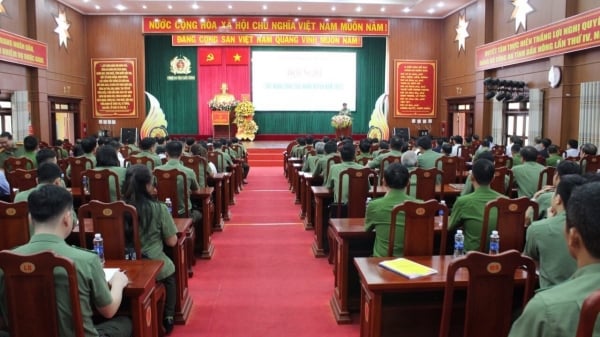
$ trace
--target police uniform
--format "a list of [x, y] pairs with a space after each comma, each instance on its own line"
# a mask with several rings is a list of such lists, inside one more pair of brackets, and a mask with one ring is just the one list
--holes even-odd
[[317, 155], [309, 156], [307, 157], [303, 164], [302, 171], [305, 172], [313, 172], [317, 164], [317, 161], [323, 157], [324, 157], [324, 154], [315, 154]]
[[345, 176], [342, 182], [342, 196], [339, 195], [339, 183], [340, 185], [339, 177], [340, 173], [350, 168], [357, 169], [363, 169], [365, 167], [353, 161], [349, 161], [337, 164], [333, 164], [330, 168], [330, 170], [323, 186], [325, 186], [328, 188], [333, 189], [334, 195], [334, 202], [340, 202], [344, 203], [348, 201], [349, 186], [349, 177]]
[[[72, 260], [76, 268], [83, 325], [86, 336], [99, 336], [105, 331], [110, 331], [110, 336], [131, 336], [132, 330], [131, 320], [126, 317], [117, 317], [95, 326], [92, 319], [93, 311], [98, 307], [104, 307], [112, 303], [112, 297], [98, 256], [92, 252], [67, 245], [63, 239], [55, 235], [49, 234], [35, 234], [28, 243], [15, 249], [14, 252], [22, 254], [33, 254], [49, 250], [60, 256], [66, 257]], [[56, 288], [56, 299], [58, 303], [59, 328], [60, 336], [67, 337], [74, 336], [72, 329], [72, 313], [70, 309], [68, 288], [65, 283], [67, 278], [62, 277], [56, 279], [57, 285], [64, 285]], [[0, 281], [0, 294], [4, 295], [4, 284]], [[5, 312], [5, 304], [1, 303], [1, 311]]]
[[534, 161], [528, 161], [520, 165], [513, 167], [512, 169], [515, 181], [518, 186], [518, 196], [521, 197], [525, 196], [531, 198], [537, 190], [540, 173], [545, 167], [542, 165]]
[[227, 172], [227, 168], [233, 166], [234, 164], [232, 159], [230, 155], [224, 152], [220, 149], [214, 151], [221, 153], [222, 154], [222, 158], [223, 160], [219, 162], [217, 168], [219, 172]]
[[[442, 157], [443, 155], [432, 150], [425, 150], [422, 154], [417, 156], [418, 167], [424, 169], [439, 168], [437, 169], [442, 170], [442, 164], [440, 161], [436, 167], [436, 160]], [[436, 179], [436, 184], [441, 184], [442, 178], [439, 174]]]
[[[90, 169], [96, 166], [97, 163], [95, 155], [92, 153], [86, 153], [82, 156], [77, 157], [75, 158], [80, 158], [84, 157], [91, 160], [92, 162], [92, 166], [90, 166], [87, 162], [86, 165], [86, 169]], [[71, 165], [69, 164], [67, 168], [66, 174], [68, 178], [71, 178]]]
[[[383, 153], [377, 156], [371, 161], [366, 165], [370, 168], [376, 169], [380, 168], [381, 162], [386, 158], [391, 156], [398, 157], [400, 158], [402, 155], [402, 151], [392, 150], [391, 151]], [[383, 173], [379, 174], [382, 175]]]
[[[503, 195], [495, 191], [488, 186], [481, 186], [471, 193], [457, 198], [453, 206], [449, 222], [449, 229], [452, 230], [462, 225], [464, 229], [465, 240], [464, 247], [466, 251], [479, 250], [483, 219], [485, 207], [488, 201], [495, 200]], [[497, 214], [497, 210], [492, 209], [490, 213], [490, 219], [488, 229], [489, 233], [496, 228]]]
[[317, 161], [314, 169], [312, 172], [313, 177], [322, 176], [324, 180], [326, 179], [328, 175], [328, 171], [327, 164], [328, 160], [334, 156], [336, 156], [339, 154], [336, 152], [332, 152], [334, 153], [326, 154], [318, 160]]
[[[131, 157], [136, 158], [142, 158], [142, 157], [151, 159], [154, 163], [154, 167], [156, 167], [162, 165], [162, 162], [159, 156], [154, 153], [149, 151], [142, 151], [137, 154], [131, 155]], [[149, 166], [148, 167], [151, 171], [153, 168]]]
[[[509, 337], [551, 337], [574, 336], [577, 329], [581, 307], [584, 300], [593, 292], [598, 290], [600, 282], [600, 264], [594, 263], [579, 268], [567, 281], [546, 290], [538, 292], [528, 303], [524, 311], [512, 326]], [[594, 335], [598, 335], [597, 324]]]
[[125, 175], [128, 171], [124, 167], [114, 166], [104, 166], [102, 167], [97, 167], [92, 169], [92, 171], [108, 170], [115, 173], [120, 180], [116, 181], [112, 178], [108, 178], [111, 180], [108, 182], [108, 190], [110, 194], [110, 202], [114, 202], [120, 200], [117, 197], [117, 184], [119, 184], [119, 190], [123, 193], [123, 183], [125, 183]]
[[557, 166], [559, 162], [559, 161], [563, 159], [559, 154], [555, 153], [553, 153], [547, 158], [546, 159], [546, 166], [558, 167]]
[[[370, 201], [366, 208], [365, 225], [365, 231], [375, 230], [376, 236], [373, 251], [373, 256], [379, 257], [386, 256], [389, 244], [389, 233], [392, 209], [397, 205], [407, 201], [421, 201], [411, 196], [407, 195], [404, 190], [396, 189], [390, 189], [385, 196]], [[404, 231], [404, 222], [405, 218], [403, 212], [399, 212], [397, 216], [393, 256], [403, 256]]]
[[[189, 192], [198, 190], [199, 188], [198, 184], [196, 180], [196, 176], [194, 171], [184, 166], [179, 159], [170, 159], [163, 165], [159, 166], [154, 169], [157, 170], [162, 170], [164, 171], [169, 170], [176, 169], [182, 172], [186, 175], [188, 186]], [[192, 204], [189, 195], [183, 195], [184, 191], [184, 187], [182, 181], [181, 184], [178, 177], [177, 192], [179, 197], [178, 214], [183, 215], [185, 212], [185, 206], [184, 202], [188, 202], [188, 207], [191, 213], [192, 208]], [[195, 217], [194, 223], [198, 222], [197, 216], [192, 215], [193, 219]]]
[[0, 169], [4, 169], [4, 163], [8, 158], [13, 157], [15, 156], [16, 148], [7, 149], [5, 148], [0, 148]]

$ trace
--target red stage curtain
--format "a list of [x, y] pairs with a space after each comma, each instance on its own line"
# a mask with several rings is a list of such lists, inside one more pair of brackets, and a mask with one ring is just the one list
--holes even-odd
[[220, 62], [209, 65], [205, 64], [204, 59], [206, 56], [205, 49], [215, 50], [216, 48], [221, 49], [220, 55], [229, 55], [228, 51], [235, 49], [236, 51], [245, 52], [245, 55], [250, 55], [250, 47], [199, 47], [198, 50], [198, 111], [198, 131], [200, 135], [212, 135], [211, 114], [208, 103], [214, 95], [220, 92], [221, 83], [227, 83], [230, 92], [240, 101], [243, 94], [251, 95], [250, 70], [250, 64], [226, 64], [221, 58]]

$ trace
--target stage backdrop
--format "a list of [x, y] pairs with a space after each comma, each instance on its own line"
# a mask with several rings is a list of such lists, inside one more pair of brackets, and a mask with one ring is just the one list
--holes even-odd
[[[145, 39], [146, 57], [146, 90], [158, 98], [168, 123], [168, 132], [172, 134], [194, 134], [209, 135], [213, 133], [210, 123], [210, 115], [207, 105], [212, 96], [219, 92], [221, 83], [227, 83], [231, 93], [240, 99], [242, 94], [251, 94], [250, 68], [251, 64], [244, 62], [230, 62], [228, 56], [238, 53], [243, 56], [250, 52], [249, 48], [222, 47], [172, 47], [170, 35], [147, 35]], [[356, 110], [353, 114], [354, 121], [353, 133], [366, 133], [368, 129], [368, 122], [376, 100], [384, 92], [386, 41], [385, 37], [363, 37], [363, 48], [356, 48], [357, 56], [357, 95]], [[255, 120], [260, 127], [259, 134], [334, 134], [330, 122], [331, 116], [338, 112], [329, 111], [256, 111]], [[323, 47], [253, 47], [252, 50], [280, 50], [301, 48], [305, 50], [322, 50]], [[220, 62], [213, 64], [206, 62], [206, 51], [210, 51]], [[189, 60], [190, 73], [184, 75]], [[347, 52], [350, 48], [338, 48]], [[172, 70], [180, 73], [175, 75]], [[173, 69], [178, 64], [179, 68]]]

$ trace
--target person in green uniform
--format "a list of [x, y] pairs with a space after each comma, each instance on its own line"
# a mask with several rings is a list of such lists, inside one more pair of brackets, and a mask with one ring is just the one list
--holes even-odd
[[[401, 158], [401, 164], [408, 169], [409, 173], [417, 168], [417, 156], [416, 152], [412, 151], [405, 151]], [[417, 182], [417, 175], [411, 175], [409, 183], [411, 187], [409, 193], [412, 197], [416, 197], [417, 190], [416, 186]]]
[[330, 158], [337, 155], [337, 145], [335, 141], [329, 141], [325, 142], [324, 149], [325, 155], [317, 160], [316, 164], [312, 173], [313, 178], [318, 177], [323, 177], [323, 181], [327, 178], [328, 174], [328, 170], [327, 163]]
[[549, 166], [556, 167], [558, 164], [563, 158], [559, 155], [558, 151], [558, 147], [555, 145], [550, 145], [547, 150], [549, 155], [546, 159], [546, 166]]
[[[342, 160], [342, 162], [338, 164], [333, 164], [330, 168], [327, 178], [324, 184], [327, 188], [333, 189], [334, 195], [334, 203], [345, 203], [348, 201], [349, 185], [349, 177], [345, 176], [342, 181], [340, 182], [340, 173], [350, 168], [357, 169], [364, 169], [364, 166], [354, 161], [355, 157], [355, 150], [353, 144], [349, 143], [350, 144], [344, 144], [340, 152]], [[339, 189], [340, 183], [342, 184], [342, 196], [339, 195]]]
[[[73, 208], [73, 200], [71, 194], [63, 187], [47, 184], [32, 192], [28, 198], [30, 219], [34, 227], [34, 234], [27, 244], [14, 249], [14, 252], [21, 254], [33, 254], [45, 251], [51, 251], [57, 255], [71, 259], [75, 265], [85, 336], [92, 336], [129, 337], [132, 333], [132, 324], [130, 318], [122, 316], [114, 317], [121, 303], [123, 290], [127, 285], [129, 281], [126, 275], [121, 271], [116, 272], [107, 284], [104, 272], [98, 256], [92, 252], [67, 245], [64, 239], [71, 233], [73, 226], [72, 212]], [[71, 337], [75, 334], [71, 330], [72, 322], [72, 314], [70, 310], [68, 289], [61, 287], [57, 287], [56, 294], [59, 322], [59, 335], [63, 337]], [[3, 299], [0, 303], [0, 313], [3, 320], [7, 322], [7, 305]], [[95, 325], [92, 318], [96, 312], [108, 320]], [[67, 282], [61, 279], [67, 276], [63, 273], [56, 273], [56, 282]], [[4, 299], [4, 282], [0, 281], [0, 298]], [[51, 283], [48, 287], [55, 287]]]
[[378, 155], [372, 160], [367, 163], [367, 167], [374, 169], [379, 169], [382, 161], [386, 158], [392, 156], [400, 158], [402, 155], [403, 140], [399, 136], [395, 136], [390, 139], [390, 146], [391, 150], [389, 152], [385, 152]]
[[161, 260], [164, 264], [156, 279], [165, 285], [166, 295], [163, 322], [166, 332], [170, 333], [173, 329], [175, 309], [176, 293], [175, 267], [172, 261], [164, 252], [164, 246], [174, 247], [177, 242], [177, 230], [172, 217], [164, 203], [156, 201], [151, 194], [154, 188], [152, 183], [153, 177], [148, 167], [140, 164], [130, 166], [127, 170], [123, 198], [125, 202], [134, 206], [138, 212], [139, 224], [139, 236], [142, 249], [142, 255], [147, 258]]
[[[474, 162], [472, 169], [471, 182], [474, 187], [474, 192], [469, 194], [458, 197], [453, 205], [449, 222], [449, 230], [453, 231], [462, 226], [465, 237], [464, 245], [465, 251], [478, 250], [480, 245], [483, 218], [485, 206], [488, 201], [495, 200], [503, 195], [491, 189], [489, 185], [493, 178], [494, 174], [494, 163], [486, 159], [479, 159]], [[493, 208], [490, 214], [490, 220], [488, 228], [488, 235], [496, 228], [497, 216], [497, 211]]]
[[525, 247], [523, 253], [537, 261], [539, 268], [539, 280], [541, 289], [547, 288], [562, 283], [570, 277], [576, 269], [576, 264], [574, 259], [569, 253], [564, 236], [564, 231], [566, 219], [566, 210], [571, 193], [574, 188], [586, 182], [586, 179], [576, 174], [563, 176], [561, 179], [552, 198], [552, 207], [554, 215], [545, 219], [533, 222], [527, 229]]
[[511, 146], [512, 159], [512, 163], [511, 165], [509, 161], [510, 169], [511, 169], [516, 166], [521, 165], [523, 162], [522, 158], [520, 154], [520, 151], [522, 147], [520, 144], [516, 143]]
[[[96, 138], [92, 137], [85, 137], [81, 142], [81, 147], [84, 153], [81, 157], [89, 158], [92, 162], [92, 166], [86, 166], [86, 169], [90, 169], [96, 166], [96, 162], [95, 151], [97, 146], [97, 142]], [[67, 168], [66, 174], [69, 179], [71, 179], [71, 168], [70, 164]]]
[[518, 196], [521, 197], [525, 196], [531, 198], [537, 190], [540, 173], [545, 167], [537, 162], [538, 151], [532, 146], [526, 146], [521, 149], [520, 154], [523, 160], [523, 165], [514, 166], [512, 169], [515, 182], [518, 188]]
[[124, 145], [129, 148], [129, 152], [130, 156], [133, 152], [140, 152], [140, 148], [136, 146], [137, 141], [136, 136], [135, 134], [129, 134], [129, 136], [125, 139], [123, 139], [121, 140]]
[[484, 139], [481, 143], [481, 145], [475, 152], [473, 156], [473, 160], [477, 160], [480, 155], [484, 152], [491, 151], [490, 145], [490, 141], [488, 139]]
[[520, 317], [515, 321], [508, 336], [511, 337], [574, 336], [577, 329], [581, 307], [584, 300], [593, 292], [599, 289], [600, 279], [600, 212], [598, 206], [600, 202], [600, 181], [586, 183], [574, 189], [568, 202], [565, 231], [567, 246], [570, 254], [576, 260], [577, 270], [568, 280], [551, 288], [539, 292], [529, 301]]
[[[247, 157], [248, 157], [247, 151], [243, 144], [239, 140], [237, 137], [232, 137], [231, 142], [233, 147], [233, 151], [236, 155], [236, 158], [241, 159], [241, 164], [243, 172], [243, 181], [242, 179], [243, 184], [247, 184], [247, 178], [249, 173], [250, 167], [248, 163]], [[309, 140], [311, 145], [313, 144], [313, 140], [311, 136], [307, 139], [307, 143]]]
[[[553, 185], [549, 186], [544, 186], [541, 190], [536, 192], [532, 198], [532, 199], [538, 203], [539, 213], [538, 219], [542, 219], [552, 215], [547, 213], [551, 206], [552, 199], [555, 193], [556, 187], [560, 182], [562, 177], [566, 175], [575, 174], [579, 174], [581, 171], [580, 166], [577, 162], [569, 161], [563, 161], [558, 164], [555, 173], [553, 177]], [[528, 215], [531, 219], [532, 215]]]
[[27, 169], [33, 169], [37, 168], [36, 155], [38, 150], [39, 142], [37, 138], [33, 136], [29, 135], [24, 138], [23, 143], [23, 147], [22, 151], [17, 151], [16, 156], [19, 157], [24, 157], [32, 161], [33, 165], [32, 167], [27, 166]]
[[358, 163], [362, 160], [366, 160], [364, 158], [367, 160], [372, 160], [373, 158], [372, 154], [370, 152], [371, 144], [369, 140], [367, 139], [362, 139], [359, 143], [358, 147], [361, 153], [357, 155], [355, 159]]
[[[216, 173], [216, 167], [209, 161], [207, 160], [206, 171], [204, 165], [200, 164], [198, 172], [199, 172], [199, 176], [197, 181], [199, 188], [203, 188], [207, 186], [205, 177], [213, 177]], [[191, 155], [198, 156], [203, 157], [201, 158], [207, 159], [207, 150], [200, 144], [196, 143], [190, 147]]]
[[[180, 160], [182, 154], [183, 146], [181, 142], [177, 141], [172, 141], [166, 144], [166, 148], [168, 157], [168, 161], [163, 165], [156, 167], [155, 170], [169, 170], [176, 169], [184, 173], [187, 179], [188, 189], [190, 192], [198, 190], [199, 188], [194, 171], [184, 166]], [[183, 215], [185, 212], [185, 202], [188, 202], [188, 208], [190, 211], [192, 220], [194, 224], [199, 223], [202, 217], [201, 213], [193, 207], [191, 200], [189, 195], [183, 195], [184, 191], [183, 179], [178, 178], [177, 188], [179, 199], [178, 214]]]
[[[138, 158], [144, 157], [152, 160], [155, 167], [162, 165], [161, 159], [157, 156], [155, 152], [156, 146], [156, 140], [151, 137], [146, 137], [140, 141], [140, 152], [136, 154], [131, 155], [131, 157]], [[153, 168], [148, 167], [151, 169]]]
[[232, 159], [230, 155], [222, 150], [222, 146], [225, 144], [222, 140], [218, 140], [214, 142], [214, 151], [222, 154], [222, 161], [219, 162], [217, 166], [218, 172], [223, 173], [223, 172], [227, 172], [230, 167], [234, 164]]
[[110, 201], [113, 202], [119, 200], [117, 193], [117, 184], [122, 195], [123, 188], [123, 184], [125, 180], [126, 169], [120, 166], [117, 154], [118, 149], [116, 149], [110, 145], [102, 145], [96, 152], [96, 160], [97, 164], [95, 168], [91, 169], [93, 171], [98, 171], [107, 169], [116, 174], [118, 178], [115, 182], [114, 178], [110, 178], [108, 185], [110, 196]]
[[313, 172], [319, 159], [321, 159], [324, 155], [324, 149], [325, 143], [320, 141], [315, 143], [315, 147], [316, 155], [313, 156], [309, 155], [307, 157], [304, 161], [302, 169], [303, 172]]
[[57, 147], [57, 156], [62, 159], [68, 158], [69, 156], [69, 152], [64, 147], [63, 148], [64, 144], [63, 140], [58, 139], [54, 142], [54, 146]]
[[[398, 163], [392, 163], [385, 169], [384, 176], [384, 184], [390, 188], [385, 196], [370, 201], [367, 205], [365, 219], [365, 230], [370, 231], [374, 230], [376, 234], [373, 252], [373, 256], [379, 257], [386, 256], [389, 244], [389, 233], [392, 208], [406, 201], [420, 201], [406, 194], [406, 189], [409, 179], [409, 172], [407, 168]], [[393, 256], [403, 256], [404, 230], [404, 214], [399, 212], [396, 221], [396, 230], [394, 240], [394, 245]]]
[[375, 158], [379, 155], [383, 153], [388, 152], [390, 149], [390, 145], [388, 141], [386, 140], [382, 140], [378, 143], [376, 143], [377, 145], [377, 149], [372, 151], [373, 158]]
[[[443, 155], [432, 150], [432, 144], [430, 136], [423, 136], [418, 138], [416, 144], [419, 149], [420, 153], [417, 159], [418, 163], [418, 167], [424, 169], [429, 169], [437, 167], [440, 170], [442, 170], [442, 164], [440, 161], [436, 167], [436, 160], [443, 156]], [[438, 174], [436, 181], [437, 184], [441, 184], [442, 180], [442, 176]]]
[[12, 135], [8, 132], [5, 131], [0, 134], [0, 169], [3, 169], [5, 160], [16, 155], [17, 149], [14, 144]]

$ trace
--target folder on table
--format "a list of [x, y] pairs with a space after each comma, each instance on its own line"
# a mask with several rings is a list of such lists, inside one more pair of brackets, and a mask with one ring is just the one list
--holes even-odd
[[396, 259], [383, 261], [379, 263], [380, 266], [389, 270], [397, 273], [406, 277], [410, 279], [436, 274], [438, 271], [432, 268], [404, 258], [398, 258]]

